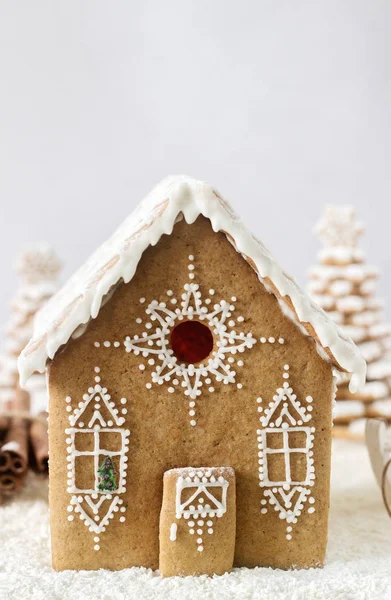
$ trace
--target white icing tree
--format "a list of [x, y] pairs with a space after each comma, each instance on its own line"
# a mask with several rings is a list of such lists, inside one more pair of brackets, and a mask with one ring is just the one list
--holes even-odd
[[353, 395], [349, 391], [347, 381], [344, 377], [339, 378], [336, 407], [334, 412], [335, 434], [360, 439], [364, 433], [365, 419], [371, 417], [384, 417], [391, 421], [391, 327], [383, 322], [383, 301], [376, 296], [376, 283], [379, 273], [378, 268], [367, 264], [362, 250], [357, 247], [358, 238], [364, 231], [362, 223], [357, 219], [354, 206], [326, 206], [323, 215], [314, 230], [324, 243], [324, 248], [318, 254], [319, 265], [309, 269], [309, 290], [312, 297], [335, 321], [342, 329], [358, 346], [368, 365], [367, 382], [359, 392]]
[[[0, 407], [12, 403], [18, 384], [17, 358], [31, 337], [34, 318], [37, 312], [49, 299], [57, 289], [57, 276], [61, 266], [60, 262], [50, 247], [46, 244], [42, 243], [24, 249], [15, 263], [15, 269], [20, 278], [19, 288], [11, 304], [11, 317], [5, 332], [5, 342], [2, 354], [0, 358]], [[32, 377], [30, 393], [34, 396], [45, 392], [45, 381], [43, 375], [37, 375]]]

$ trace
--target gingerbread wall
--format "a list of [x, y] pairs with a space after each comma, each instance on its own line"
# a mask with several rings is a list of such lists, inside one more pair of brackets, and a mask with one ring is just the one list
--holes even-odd
[[[146, 250], [131, 283], [121, 284], [82, 336], [73, 340], [56, 356], [49, 369], [50, 407], [50, 506], [53, 560], [55, 569], [120, 569], [134, 565], [158, 568], [159, 544], [159, 515], [162, 501], [163, 473], [170, 468], [193, 466], [233, 466], [236, 474], [237, 526], [235, 560], [237, 566], [307, 567], [322, 565], [327, 539], [331, 430], [332, 373], [330, 365], [319, 356], [312, 341], [282, 314], [275, 297], [266, 291], [251, 268], [234, 249], [222, 233], [213, 233], [207, 220], [201, 217], [191, 226], [179, 221], [171, 236], [164, 236], [157, 245]], [[161, 363], [158, 353], [154, 354], [159, 336], [143, 344], [145, 355], [137, 352], [137, 335], [154, 335], [158, 322], [145, 313], [150, 301], [164, 302], [169, 311], [180, 310], [184, 285], [198, 283], [204, 308], [210, 313], [216, 305], [221, 327], [222, 298], [234, 309], [224, 322], [228, 331], [234, 331], [226, 344], [231, 347], [245, 345], [243, 352], [225, 352], [223, 366], [229, 382], [217, 381], [214, 373], [201, 376], [200, 395], [193, 399], [183, 393], [189, 388], [184, 378], [173, 375], [161, 384], [152, 382], [152, 374]], [[112, 417], [108, 408], [101, 402], [103, 419], [118, 433], [100, 433], [99, 446], [109, 451], [123, 448], [122, 456], [112, 457], [116, 470], [125, 474], [121, 492], [103, 533], [90, 531], [89, 522], [98, 523], [113, 498], [108, 498], [94, 513], [101, 496], [91, 497], [88, 507], [83, 495], [71, 491], [75, 483], [78, 489], [93, 489], [97, 463], [92, 455], [77, 456], [74, 481], [72, 475], [72, 443], [81, 452], [92, 452], [97, 435], [71, 432], [74, 428], [85, 429], [94, 417], [94, 401], [90, 402], [83, 416], [76, 417], [95, 385], [106, 387], [116, 416]], [[298, 501], [297, 523], [290, 523], [281, 517], [276, 501], [282, 488], [287, 504], [292, 487], [273, 486], [271, 481], [285, 481], [288, 461], [292, 481], [306, 481], [308, 485], [299, 485], [292, 496], [292, 509]], [[266, 409], [284, 383], [292, 390], [299, 415], [288, 401], [291, 417], [282, 416], [282, 403], [270, 423]], [[280, 429], [285, 421], [291, 429], [293, 416], [297, 430], [289, 434], [289, 446], [306, 452], [264, 454], [265, 448], [277, 450], [284, 445], [284, 434], [265, 437], [262, 433], [265, 427]], [[85, 507], [88, 518], [81, 521], [78, 503]], [[96, 418], [91, 428], [101, 424]], [[266, 477], [265, 460], [270, 471]], [[246, 337], [250, 332], [256, 342]]]

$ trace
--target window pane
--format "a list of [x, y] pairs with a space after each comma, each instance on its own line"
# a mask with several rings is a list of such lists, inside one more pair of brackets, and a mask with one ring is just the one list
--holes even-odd
[[274, 432], [267, 432], [266, 435], [266, 445], [268, 449], [283, 449], [283, 435], [281, 431], [278, 431]]
[[116, 491], [119, 487], [120, 479], [120, 460], [118, 456], [99, 455], [98, 464], [98, 471], [99, 475], [98, 482], [98, 487], [99, 491], [108, 493]]
[[285, 481], [286, 477], [285, 468], [285, 461], [283, 453], [278, 453], [274, 454], [267, 454], [268, 477], [271, 482]]
[[100, 449], [101, 449], [113, 452], [120, 452], [122, 445], [122, 439], [120, 433], [109, 431], [111, 432], [101, 432], [99, 438]]
[[307, 439], [307, 432], [305, 431], [294, 431], [290, 430], [289, 433], [289, 448], [304, 448], [306, 447]]
[[304, 483], [307, 477], [307, 456], [305, 453], [297, 452], [291, 452], [290, 455], [291, 477], [292, 481]]
[[91, 432], [75, 432], [75, 449], [82, 452], [88, 451], [91, 452], [94, 450], [94, 434]]
[[95, 481], [94, 460], [94, 456], [76, 456], [75, 459], [75, 483], [76, 487], [80, 490], [87, 490], [95, 488]]

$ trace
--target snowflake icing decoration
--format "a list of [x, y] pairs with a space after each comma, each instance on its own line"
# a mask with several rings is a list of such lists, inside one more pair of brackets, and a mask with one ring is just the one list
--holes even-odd
[[[214, 391], [212, 380], [226, 384], [235, 384], [239, 390], [243, 384], [235, 382], [237, 374], [233, 367], [235, 355], [253, 347], [256, 341], [251, 333], [238, 332], [233, 328], [244, 321], [244, 317], [238, 316], [235, 321], [232, 317], [235, 310], [236, 297], [232, 297], [230, 302], [223, 300], [212, 305], [212, 297], [215, 293], [214, 289], [209, 289], [209, 296], [204, 301], [198, 284], [192, 281], [184, 285], [184, 292], [181, 297], [180, 306], [172, 291], [167, 290], [167, 302], [151, 301], [145, 310], [148, 320], [145, 324], [145, 330], [141, 335], [127, 336], [124, 342], [126, 351], [142, 356], [153, 369], [151, 374], [152, 382], [145, 385], [150, 390], [152, 383], [159, 384], [169, 383], [168, 392], [174, 393], [177, 388], [184, 387], [184, 395], [190, 398], [189, 407], [190, 424], [195, 427], [195, 401], [202, 393], [201, 387], [205, 384], [210, 392]], [[202, 362], [196, 364], [179, 362], [170, 345], [170, 334], [174, 327], [182, 321], [194, 319], [203, 322], [209, 327], [214, 336], [214, 348], [211, 354]], [[194, 256], [189, 255], [189, 279], [194, 281]], [[239, 367], [243, 367], [243, 361], [239, 359], [235, 363]], [[145, 363], [139, 365], [140, 370], [145, 370]], [[139, 318], [135, 321], [141, 325], [143, 319]], [[146, 299], [141, 298], [139, 303], [144, 304]]]

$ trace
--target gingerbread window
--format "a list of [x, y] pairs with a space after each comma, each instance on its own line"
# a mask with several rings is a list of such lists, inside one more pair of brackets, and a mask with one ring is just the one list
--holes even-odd
[[[81, 492], [85, 493], [100, 492], [120, 493], [124, 484], [124, 466], [123, 462], [126, 430], [103, 428], [99, 430], [89, 429], [75, 429], [70, 430], [71, 442], [70, 446], [72, 462], [73, 463], [71, 487], [73, 492]], [[106, 488], [102, 489], [102, 474], [100, 474], [100, 470], [106, 458], [110, 459], [116, 477], [115, 482], [110, 489]]]
[[286, 483], [297, 485], [308, 483], [309, 471], [309, 466], [307, 458], [311, 431], [309, 427], [296, 427], [292, 428], [266, 429], [263, 433], [264, 441], [263, 445], [264, 451], [264, 475], [265, 481], [271, 484], [282, 485]]

